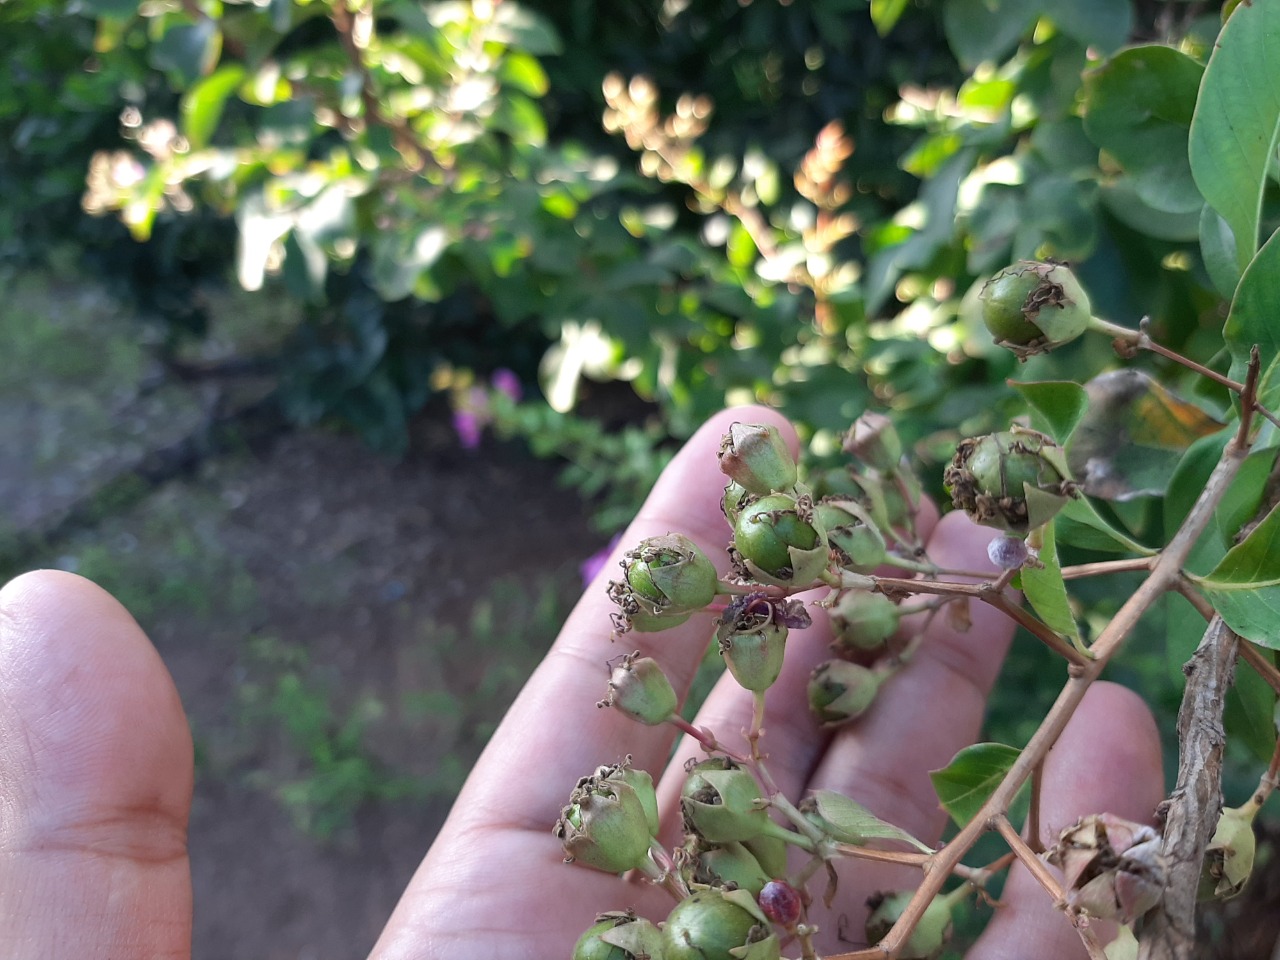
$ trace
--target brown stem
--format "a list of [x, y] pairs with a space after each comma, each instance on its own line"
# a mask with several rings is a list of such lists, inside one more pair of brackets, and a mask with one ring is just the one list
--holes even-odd
[[886, 851], [873, 849], [853, 844], [838, 843], [833, 847], [840, 855], [857, 859], [910, 866], [924, 866], [935, 856], [929, 853], [898, 851]]
[[1239, 656], [1244, 660], [1278, 693], [1280, 693], [1280, 670], [1271, 659], [1250, 641], [1241, 639], [1239, 645]]
[[995, 584], [988, 583], [971, 584], [946, 581], [913, 580], [884, 577], [873, 577], [875, 584], [884, 592], [895, 592], [922, 593], [952, 597], [969, 597], [978, 599], [1004, 613], [1031, 633], [1052, 650], [1066, 659], [1076, 668], [1091, 661], [1083, 655], [1031, 613], [1015, 603], [1004, 593], [995, 589]]
[[1073, 673], [1030, 741], [977, 814], [934, 858], [935, 869], [928, 872], [895, 925], [880, 945], [881, 954], [864, 953], [841, 955], [828, 960], [855, 960], [896, 956], [947, 877], [983, 833], [995, 826], [997, 818], [1005, 816], [1016, 793], [1053, 746], [1091, 685], [1135, 627], [1142, 614], [1179, 581], [1186, 559], [1244, 460], [1248, 448], [1231, 441], [1182, 525], [1154, 563], [1150, 574], [1125, 603], [1090, 648], [1097, 658], [1073, 669]]
[[1154, 562], [1154, 557], [1136, 557], [1109, 561], [1104, 561], [1074, 565], [1062, 568], [1061, 573], [1064, 580], [1071, 580], [1113, 573], [1149, 570]]
[[1041, 763], [1034, 768], [1031, 778], [1031, 794], [1028, 814], [1027, 833], [1031, 849], [1038, 854], [1043, 852], [1044, 848], [1041, 831], [1040, 807], [1043, 795], [1043, 782], [1044, 764]]
[[1195, 918], [1197, 893], [1204, 853], [1222, 807], [1221, 768], [1225, 736], [1221, 718], [1236, 656], [1236, 637], [1220, 618], [1215, 617], [1191, 660], [1183, 667], [1188, 679], [1177, 723], [1181, 759], [1174, 791], [1162, 805], [1165, 824], [1161, 851], [1166, 867], [1166, 886], [1162, 903], [1146, 917], [1140, 943], [1139, 960], [1186, 960], [1196, 954]]
[[1055, 905], [1061, 905], [1066, 901], [1062, 886], [1037, 853], [1019, 833], [1006, 816], [1002, 814], [994, 818], [994, 827], [1006, 841], [1017, 858], [1050, 895]]

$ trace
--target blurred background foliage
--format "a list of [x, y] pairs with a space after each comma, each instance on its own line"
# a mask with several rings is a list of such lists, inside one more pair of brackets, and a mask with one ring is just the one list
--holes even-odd
[[[1170, 347], [1215, 350], [1222, 306], [1198, 249], [1201, 198], [1170, 152], [1185, 142], [1196, 83], [1220, 16], [1204, 4], [1099, 0], [949, 0], [945, 2], [633, 0], [605, 7], [585, 2], [350, 0], [147, 0], [15, 0], [0, 7], [0, 186], [9, 201], [0, 217], [0, 253], [18, 263], [68, 243], [162, 325], [171, 351], [208, 331], [200, 286], [235, 281], [248, 290], [283, 287], [304, 309], [272, 354], [281, 408], [299, 424], [337, 417], [392, 456], [404, 452], [407, 420], [435, 394], [458, 395], [500, 367], [513, 370], [529, 389], [520, 408], [499, 404], [498, 428], [592, 466], [583, 481], [637, 492], [661, 466], [666, 438], [680, 438], [724, 403], [758, 400], [786, 410], [822, 450], [867, 405], [892, 409], [921, 456], [936, 459], [958, 432], [979, 432], [1018, 409], [1002, 382], [1011, 375], [1086, 377], [1111, 361], [1104, 343], [1081, 346], [1019, 370], [975, 332], [963, 305], [986, 276], [1014, 258], [1050, 256], [1075, 263], [1102, 314], [1126, 323], [1145, 315]], [[608, 382], [627, 384], [651, 419], [624, 454], [579, 422]], [[602, 526], [617, 527], [626, 510], [603, 512]], [[1106, 59], [1135, 40], [1153, 45]]]

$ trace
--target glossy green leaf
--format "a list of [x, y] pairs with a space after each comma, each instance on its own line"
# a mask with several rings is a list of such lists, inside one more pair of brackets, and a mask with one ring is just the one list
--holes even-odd
[[817, 790], [813, 795], [819, 817], [825, 830], [838, 842], [860, 845], [874, 839], [901, 840], [924, 852], [932, 852], [932, 848], [924, 844], [905, 831], [878, 818], [863, 806], [841, 793], [827, 790]]
[[1021, 393], [1033, 409], [1033, 425], [1048, 435], [1060, 445], [1064, 445], [1085, 413], [1088, 405], [1088, 397], [1083, 387], [1071, 381], [1045, 381], [1010, 384]]
[[1002, 781], [1019, 757], [1021, 750], [999, 743], [980, 743], [962, 749], [945, 768], [929, 772], [932, 782], [941, 804], [961, 828], [971, 820]]
[[1101, 200], [1107, 210], [1132, 229], [1153, 238], [1181, 243], [1199, 239], [1203, 220], [1202, 211], [1207, 210], [1216, 218], [1216, 214], [1206, 204], [1202, 204], [1200, 209], [1181, 213], [1174, 213], [1158, 209], [1139, 196], [1137, 180], [1128, 176], [1122, 176], [1100, 189]]
[[891, 32], [908, 5], [908, 0], [871, 0], [870, 13], [873, 24], [880, 35], [884, 36]]
[[1232, 358], [1230, 375], [1239, 380], [1244, 379], [1252, 345], [1258, 345], [1262, 372], [1258, 388], [1259, 401], [1274, 410], [1280, 400], [1280, 231], [1276, 231], [1244, 270], [1222, 334]]
[[1188, 135], [1203, 69], [1195, 60], [1166, 45], [1152, 45], [1129, 48], [1085, 75], [1085, 126], [1086, 133], [1102, 149], [1111, 154], [1134, 179], [1137, 196], [1155, 209], [1176, 214], [1198, 212], [1204, 202], [1193, 178], [1187, 155]]
[[1240, 636], [1272, 649], [1280, 648], [1280, 508], [1273, 508], [1263, 520], [1243, 541], [1231, 548], [1210, 574], [1203, 578], [1197, 578], [1200, 586], [1228, 625]]
[[1255, 2], [1238, 6], [1220, 33], [1207, 66], [1191, 128], [1189, 155], [1191, 168], [1201, 193], [1222, 216], [1235, 238], [1237, 264], [1243, 270], [1258, 247], [1262, 199], [1280, 135], [1280, 26], [1280, 3]]
[[245, 68], [237, 63], [220, 68], [199, 82], [184, 95], [180, 106], [184, 134], [193, 148], [200, 149], [207, 145], [216, 129], [222, 115], [227, 99], [246, 78]]
[[1038, 554], [1040, 566], [1026, 566], [1020, 571], [1021, 587], [1029, 603], [1044, 623], [1056, 633], [1069, 639], [1078, 639], [1078, 627], [1071, 609], [1058, 558], [1055, 535], [1056, 518], [1042, 527], [1042, 541]]
[[216, 20], [202, 19], [193, 24], [181, 24], [170, 26], [158, 43], [151, 45], [149, 53], [151, 62], [157, 69], [177, 75], [184, 83], [191, 84], [210, 72], [217, 64], [221, 52], [222, 35]]

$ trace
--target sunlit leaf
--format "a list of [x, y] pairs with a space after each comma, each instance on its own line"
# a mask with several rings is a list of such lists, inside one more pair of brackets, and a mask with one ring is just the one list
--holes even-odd
[[1280, 319], [1280, 230], [1265, 243], [1245, 270], [1238, 287], [1222, 334], [1232, 358], [1230, 376], [1243, 381], [1245, 377], [1251, 346], [1258, 345], [1262, 372], [1258, 387], [1258, 398], [1267, 408], [1275, 409], [1280, 400]]
[[1114, 157], [1134, 179], [1137, 196], [1155, 209], [1171, 213], [1198, 213], [1203, 203], [1187, 158], [1188, 134], [1203, 67], [1193, 59], [1166, 45], [1146, 45], [1127, 49], [1085, 75], [1085, 130], [1094, 142]]
[[1020, 573], [1021, 587], [1027, 599], [1042, 621], [1054, 632], [1069, 639], [1078, 639], [1078, 627], [1071, 611], [1065, 584], [1058, 559], [1055, 535], [1056, 518], [1040, 528], [1042, 532], [1042, 541], [1038, 555], [1041, 566], [1024, 566]]
[[181, 112], [184, 134], [193, 148], [199, 149], [207, 145], [221, 118], [227, 98], [243, 81], [246, 75], [245, 68], [238, 64], [230, 64], [219, 69], [193, 86], [184, 96], [181, 103]]
[[944, 769], [931, 771], [930, 776], [942, 806], [946, 809], [958, 826], [963, 826], [970, 821], [1002, 781], [1017, 760], [1021, 750], [999, 743], [980, 743], [962, 749]]
[[876, 817], [862, 805], [837, 791], [817, 790], [813, 795], [819, 817], [825, 830], [838, 842], [860, 845], [870, 840], [882, 839], [903, 841], [925, 852], [932, 852], [932, 848], [924, 844], [905, 831]]
[[1227, 624], [1240, 636], [1273, 649], [1280, 648], [1280, 508], [1273, 508], [1256, 528], [1242, 541], [1231, 548], [1210, 574], [1203, 578], [1197, 578], [1199, 584]]
[[908, 6], [908, 0], [871, 0], [870, 13], [873, 24], [880, 35], [885, 36], [891, 31], [902, 14]]
[[534, 56], [552, 56], [562, 52], [562, 44], [553, 26], [539, 14], [508, 0], [494, 7], [494, 28], [491, 34], [497, 39]]
[[1215, 432], [1223, 426], [1199, 407], [1182, 400], [1139, 370], [1128, 368], [1096, 376], [1085, 385], [1090, 407], [1076, 428], [1066, 454], [1072, 475], [1088, 495], [1107, 500], [1128, 500], [1139, 496], [1163, 494], [1171, 473], [1187, 447], [1198, 438]]
[[1258, 244], [1262, 199], [1280, 133], [1280, 40], [1280, 3], [1254, 2], [1238, 6], [1217, 37], [1205, 74], [1191, 128], [1189, 150], [1190, 164], [1200, 192], [1222, 216], [1234, 236], [1237, 263], [1242, 270], [1252, 258]]

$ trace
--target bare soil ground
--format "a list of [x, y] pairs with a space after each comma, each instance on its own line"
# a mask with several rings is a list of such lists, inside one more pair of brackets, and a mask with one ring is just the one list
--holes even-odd
[[[0, 373], [0, 531], [9, 531], [2, 575], [45, 564], [79, 571], [112, 589], [147, 629], [177, 682], [197, 743], [197, 776], [190, 842], [196, 900], [196, 959], [333, 960], [364, 957], [435, 832], [486, 735], [547, 645], [580, 587], [576, 564], [601, 546], [576, 496], [556, 489], [554, 467], [488, 439], [477, 452], [461, 450], [440, 408], [415, 423], [411, 453], [399, 464], [377, 458], [355, 437], [322, 430], [290, 431], [199, 459], [195, 468], [160, 484], [119, 485], [149, 452], [199, 428], [204, 389], [166, 383], [149, 363], [136, 326], [93, 288], [59, 281], [10, 289], [10, 322], [0, 321], [0, 338], [12, 347]], [[114, 492], [69, 527], [57, 520], [104, 489]], [[41, 529], [59, 531], [53, 539], [30, 536]]]

